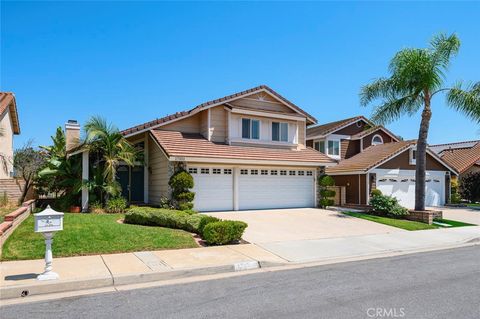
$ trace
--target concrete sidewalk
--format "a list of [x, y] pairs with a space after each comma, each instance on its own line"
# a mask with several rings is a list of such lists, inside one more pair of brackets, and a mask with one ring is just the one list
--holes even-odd
[[37, 281], [36, 276], [43, 271], [44, 260], [12, 261], [0, 263], [0, 299], [20, 298], [22, 294], [35, 295], [136, 284], [254, 269], [272, 266], [298, 265], [309, 262], [335, 262], [378, 257], [389, 254], [410, 253], [425, 250], [449, 248], [471, 244], [480, 244], [480, 226], [395, 233], [312, 240], [303, 240], [279, 242], [256, 245], [250, 244], [174, 250], [60, 258], [54, 258], [53, 268], [60, 276], [60, 280], [46, 281]]

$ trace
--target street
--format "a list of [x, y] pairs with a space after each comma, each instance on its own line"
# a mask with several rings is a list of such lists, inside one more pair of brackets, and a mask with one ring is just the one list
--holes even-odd
[[267, 272], [216, 280], [169, 286], [101, 294], [10, 306], [0, 308], [2, 319], [13, 318], [342, 318], [480, 318], [480, 246], [462, 248], [394, 257], [282, 271]]

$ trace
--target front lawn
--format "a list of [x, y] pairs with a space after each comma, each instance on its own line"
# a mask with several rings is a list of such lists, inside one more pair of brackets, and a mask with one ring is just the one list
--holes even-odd
[[[184, 231], [159, 227], [153, 227], [118, 223], [117, 220], [123, 219], [124, 214], [109, 214], [105, 215], [87, 214], [75, 214], [65, 213], [64, 218], [64, 230], [55, 234], [52, 247], [54, 256], [58, 257], [139, 251], [198, 247], [191, 234]], [[21, 224], [7, 240], [3, 247], [2, 260], [44, 259], [45, 246], [42, 234], [34, 233], [34, 220], [32, 214]]]
[[469, 208], [470, 207], [480, 208], [480, 203], [470, 203], [466, 204]]
[[363, 213], [351, 212], [344, 212], [344, 214], [351, 216], [383, 224], [411, 231], [419, 230], [432, 229], [436, 229], [441, 227], [434, 225], [430, 225], [425, 223], [401, 219], [397, 219], [367, 214]]
[[434, 224], [430, 225], [425, 223], [414, 221], [407, 220], [403, 219], [398, 219], [373, 215], [368, 214], [364, 213], [350, 212], [342, 212], [346, 215], [363, 219], [383, 224], [390, 226], [399, 228], [410, 231], [423, 230], [429, 229], [448, 228], [454, 227], [475, 226], [475, 225], [452, 220], [444, 219], [435, 219], [434, 222], [438, 222], [444, 224], [451, 225], [443, 228], [443, 226]]

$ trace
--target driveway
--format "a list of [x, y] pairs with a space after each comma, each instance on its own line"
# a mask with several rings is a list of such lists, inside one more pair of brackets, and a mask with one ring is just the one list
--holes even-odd
[[345, 215], [341, 213], [332, 211], [312, 208], [303, 208], [299, 209], [262, 210], [250, 211], [209, 213], [207, 214], [213, 216], [223, 219], [238, 220], [246, 222], [248, 226], [243, 237], [247, 241], [251, 243], [265, 243], [304, 240], [331, 238], [390, 233], [393, 232], [402, 232], [403, 230], [373, 222]]
[[475, 224], [476, 225], [480, 225], [480, 210], [478, 210], [467, 208], [444, 207], [440, 209], [443, 211], [443, 217], [444, 219], [455, 220], [467, 223]]

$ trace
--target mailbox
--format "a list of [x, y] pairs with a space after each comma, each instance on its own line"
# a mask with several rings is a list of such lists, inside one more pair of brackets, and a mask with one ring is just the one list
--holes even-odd
[[35, 221], [35, 232], [43, 233], [60, 231], [63, 230], [63, 213], [54, 210], [47, 206], [47, 208], [43, 211], [34, 215]]
[[34, 215], [35, 221], [34, 231], [43, 234], [45, 241], [46, 246], [45, 259], [45, 269], [43, 273], [37, 276], [37, 280], [51, 280], [58, 279], [59, 275], [52, 271], [52, 262], [53, 258], [52, 249], [52, 243], [55, 232], [63, 230], [63, 213], [54, 210], [47, 206], [47, 208], [43, 211]]

